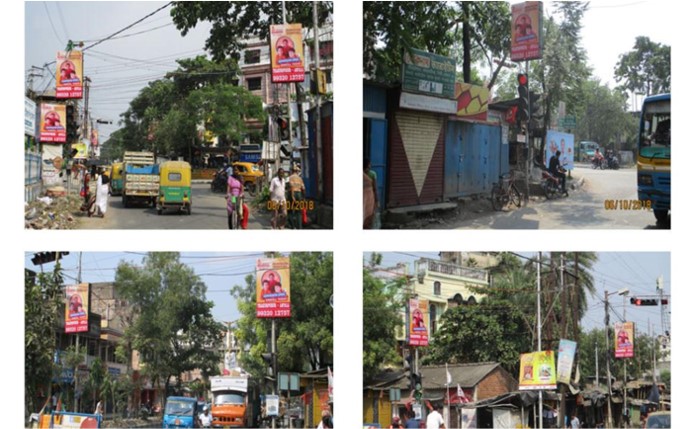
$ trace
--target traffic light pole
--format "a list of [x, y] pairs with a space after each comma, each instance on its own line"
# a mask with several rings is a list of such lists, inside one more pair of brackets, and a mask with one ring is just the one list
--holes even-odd
[[[529, 113], [527, 122], [525, 127], [525, 131], [526, 145], [528, 158], [526, 161], [526, 192], [524, 201], [526, 206], [529, 204], [530, 190], [530, 173], [531, 167], [530, 165], [532, 157], [532, 146], [530, 143], [530, 134], [528, 125], [530, 120], [530, 113]], [[528, 88], [529, 86], [529, 63], [527, 59], [525, 62], [525, 74], [528, 79]], [[531, 112], [530, 101], [530, 96], [528, 95], [528, 111]], [[528, 89], [528, 93], [529, 95], [529, 87]], [[541, 392], [540, 397], [541, 399]]]
[[[272, 395], [275, 395], [277, 391], [278, 375], [276, 365], [276, 345], [275, 324], [275, 320], [276, 319], [272, 318], [271, 333], [271, 341], [272, 363], [272, 367], [274, 382], [272, 385]], [[272, 415], [272, 428], [275, 429], [276, 425], [276, 417]], [[280, 399], [279, 401], [279, 411], [280, 409]]]
[[606, 345], [606, 367], [607, 379], [608, 393], [607, 406], [608, 410], [607, 423], [608, 421], [607, 427], [612, 429], [612, 410], [611, 401], [612, 391], [611, 384], [610, 361], [610, 353], [611, 353], [609, 341], [609, 309], [608, 292], [606, 291], [604, 292], [605, 300], [605, 321], [606, 329], [605, 333]]

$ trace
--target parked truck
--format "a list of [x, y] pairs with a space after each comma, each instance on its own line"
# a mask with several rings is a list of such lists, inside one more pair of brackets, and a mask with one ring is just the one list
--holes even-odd
[[155, 208], [159, 189], [159, 175], [158, 166], [155, 162], [155, 155], [151, 152], [136, 152], [126, 151], [124, 155], [122, 199], [123, 206], [127, 208], [134, 202], [146, 203]]
[[210, 381], [213, 400], [211, 409], [212, 421], [212, 427], [220, 428], [237, 427], [242, 428], [251, 427], [255, 427], [257, 417], [260, 407], [258, 391], [254, 385], [249, 375], [243, 372], [235, 371], [230, 375], [211, 377]]

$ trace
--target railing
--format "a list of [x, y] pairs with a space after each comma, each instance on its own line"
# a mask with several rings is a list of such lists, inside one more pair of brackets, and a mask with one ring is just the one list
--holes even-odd
[[420, 262], [420, 268], [424, 264], [429, 272], [433, 272], [458, 277], [462, 277], [474, 279], [482, 281], [488, 281], [488, 275], [486, 270], [466, 267], [463, 267], [455, 264], [439, 261], [423, 258]]

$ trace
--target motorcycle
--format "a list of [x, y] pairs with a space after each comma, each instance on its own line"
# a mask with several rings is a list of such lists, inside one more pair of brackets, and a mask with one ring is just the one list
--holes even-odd
[[215, 172], [213, 178], [211, 182], [211, 188], [212, 192], [227, 192], [227, 182], [228, 178], [226, 168], [221, 168]]
[[[541, 169], [542, 174], [541, 179], [540, 186], [543, 190], [547, 199], [553, 199], [562, 196], [568, 196], [568, 192], [562, 191], [560, 178], [559, 178], [554, 175], [541, 163], [534, 159], [534, 165]], [[563, 174], [567, 171], [563, 169], [561, 171]]]
[[591, 161], [591, 165], [593, 169], [603, 169], [607, 168], [606, 165], [607, 163], [605, 158], [599, 158], [593, 157]]
[[605, 163], [607, 168], [616, 170], [619, 169], [619, 163], [618, 159], [615, 155], [611, 155], [606, 158]]

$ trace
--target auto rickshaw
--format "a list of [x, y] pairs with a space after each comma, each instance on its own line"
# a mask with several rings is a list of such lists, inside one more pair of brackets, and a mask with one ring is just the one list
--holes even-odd
[[122, 174], [123, 168], [123, 162], [117, 162], [112, 164], [110, 174], [110, 194], [113, 196], [118, 196], [122, 194], [123, 186], [123, 178]]
[[191, 214], [191, 205], [192, 201], [191, 190], [191, 167], [189, 163], [184, 161], [166, 161], [160, 165], [159, 171], [160, 177], [160, 182], [159, 193], [156, 206], [158, 215], [162, 214], [163, 209], [171, 209], [184, 210], [188, 215]]
[[233, 168], [237, 168], [240, 175], [243, 179], [245, 185], [245, 189], [250, 195], [254, 195], [257, 190], [260, 190], [264, 178], [264, 174], [256, 164], [249, 162], [235, 162], [231, 164]]

